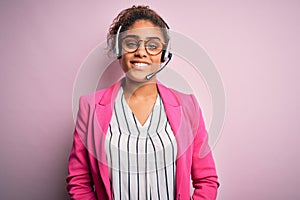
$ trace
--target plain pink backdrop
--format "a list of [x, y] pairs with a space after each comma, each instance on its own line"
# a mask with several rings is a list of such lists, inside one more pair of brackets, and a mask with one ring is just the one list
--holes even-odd
[[77, 71], [89, 52], [99, 43], [104, 42], [109, 25], [119, 11], [136, 3], [149, 5], [165, 19], [173, 30], [189, 36], [204, 47], [220, 73], [226, 90], [226, 117], [222, 134], [213, 150], [221, 183], [218, 199], [223, 200], [241, 199], [245, 200], [286, 199], [300, 199], [300, 173], [299, 145], [300, 137], [300, 103], [300, 60], [300, 28], [299, 24], [300, 14], [300, 2], [295, 0], [253, 1], [206, 1], [188, 0], [183, 2], [114, 0], [106, 1], [53, 0], [35, 1], [31, 0], [15, 1], [0, 1], [0, 43], [1, 69], [0, 78], [1, 100], [0, 181], [0, 199], [31, 199], [66, 199], [65, 181], [68, 155], [70, 151], [74, 126], [72, 112], [72, 91]]

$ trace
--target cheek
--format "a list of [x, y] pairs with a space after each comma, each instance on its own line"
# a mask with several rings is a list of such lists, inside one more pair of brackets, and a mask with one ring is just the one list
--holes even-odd
[[128, 59], [125, 54], [124, 54], [119, 61], [119, 62], [121, 66], [123, 71], [126, 72], [129, 70], [128, 67]]
[[121, 59], [120, 63], [121, 67], [124, 72], [127, 72], [128, 70], [128, 68], [123, 59], [122, 61]]
[[161, 62], [161, 53], [157, 55], [152, 57], [152, 61], [153, 63], [160, 64]]

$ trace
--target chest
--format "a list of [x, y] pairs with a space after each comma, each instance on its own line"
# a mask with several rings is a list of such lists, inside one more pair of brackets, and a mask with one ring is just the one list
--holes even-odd
[[116, 99], [112, 116], [106, 136], [105, 145], [105, 149], [108, 160], [108, 164], [110, 171], [110, 180], [111, 180], [113, 196], [119, 199], [127, 199], [129, 196], [136, 200], [141, 195], [146, 195], [148, 199], [173, 199], [175, 181], [176, 167], [175, 163], [177, 152], [177, 145], [176, 140], [169, 123], [162, 103], [160, 98], [157, 99], [144, 124], [141, 124], [128, 105], [124, 101], [121, 96]]

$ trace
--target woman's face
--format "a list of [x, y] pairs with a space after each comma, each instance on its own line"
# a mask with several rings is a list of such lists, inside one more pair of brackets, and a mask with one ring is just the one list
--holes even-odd
[[[131, 80], [135, 82], [146, 82], [146, 76], [158, 70], [161, 63], [161, 59], [162, 49], [164, 45], [164, 39], [161, 29], [148, 20], [137, 20], [134, 24], [130, 26], [126, 32], [122, 33], [121, 37], [122, 51], [121, 49], [122, 55], [120, 62], [123, 70], [126, 74], [126, 78]], [[155, 80], [155, 76], [151, 79]], [[145, 45], [146, 41], [147, 51]]]

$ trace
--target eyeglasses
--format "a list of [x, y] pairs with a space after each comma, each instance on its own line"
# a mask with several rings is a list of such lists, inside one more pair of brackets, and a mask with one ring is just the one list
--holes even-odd
[[144, 46], [147, 53], [154, 56], [162, 52], [163, 48], [164, 48], [164, 44], [158, 39], [141, 40], [137, 40], [136, 38], [131, 37], [127, 37], [122, 40], [122, 47], [126, 52], [131, 53], [137, 51], [137, 50], [140, 46], [141, 42], [144, 42]]

